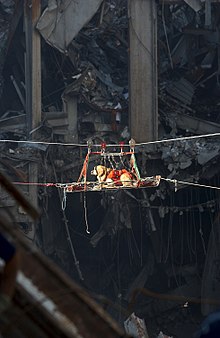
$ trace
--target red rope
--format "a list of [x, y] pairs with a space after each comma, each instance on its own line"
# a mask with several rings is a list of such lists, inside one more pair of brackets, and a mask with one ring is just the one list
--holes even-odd
[[89, 157], [89, 154], [87, 154], [85, 159], [84, 162], [80, 175], [77, 182], [80, 182], [84, 176], [85, 179], [87, 174], [87, 169]]
[[57, 184], [55, 183], [46, 183], [30, 182], [13, 182], [14, 185], [29, 185], [44, 186], [48, 187], [53, 186], [57, 186]]

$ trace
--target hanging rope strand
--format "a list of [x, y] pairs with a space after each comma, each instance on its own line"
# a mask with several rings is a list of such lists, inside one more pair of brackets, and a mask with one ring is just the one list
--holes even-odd
[[88, 222], [88, 217], [87, 208], [87, 204], [86, 195], [84, 191], [84, 215], [86, 227], [86, 233], [90, 234]]
[[[65, 213], [65, 209], [63, 207], [63, 202], [60, 189], [58, 189], [58, 193], [60, 202], [62, 206], [62, 210], [63, 220], [65, 225], [65, 229], [67, 234], [67, 240], [70, 246], [71, 251], [74, 261], [75, 266], [80, 279], [83, 280], [84, 280], [82, 273], [80, 269], [79, 262], [76, 256], [76, 254], [73, 245], [69, 230], [68, 224], [68, 220]], [[57, 176], [53, 163], [50, 158], [50, 160], [53, 168], [55, 178], [57, 181]], [[65, 192], [65, 189], [64, 190]]]
[[89, 160], [90, 148], [88, 148], [88, 152], [84, 163], [83, 169], [80, 176], [84, 176], [84, 199], [83, 203], [84, 209], [84, 216], [86, 227], [86, 231], [89, 235], [90, 234], [88, 221], [87, 206], [86, 194], [87, 186], [87, 176], [88, 166]]

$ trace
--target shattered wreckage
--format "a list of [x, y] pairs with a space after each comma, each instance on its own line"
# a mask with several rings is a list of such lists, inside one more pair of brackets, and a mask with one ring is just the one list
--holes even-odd
[[[114, 153], [119, 142], [128, 143], [132, 136], [130, 132], [129, 91], [129, 35], [128, 2], [124, 0], [94, 0], [89, 7], [85, 1], [41, 1], [41, 11], [33, 32], [41, 38], [41, 78], [42, 90], [40, 120], [38, 124], [33, 124], [30, 106], [34, 101], [35, 95], [28, 95], [33, 78], [30, 68], [29, 50], [33, 36], [28, 33], [31, 26], [30, 6], [28, 1], [0, 0], [0, 83], [1, 107], [0, 126], [1, 170], [9, 175], [12, 181], [18, 184], [26, 196], [36, 195], [42, 214], [36, 226], [29, 219], [23, 209], [17, 206], [7, 193], [1, 192], [1, 204], [12, 212], [22, 233], [39, 247], [42, 252], [56, 263], [72, 278], [79, 282], [95, 296], [102, 294], [110, 300], [106, 307], [111, 316], [129, 331], [131, 317], [140, 324], [139, 318], [145, 319], [145, 335], [162, 337], [163, 333], [175, 337], [186, 337], [196, 331], [203, 317], [217, 308], [212, 300], [218, 298], [220, 290], [219, 275], [219, 203], [218, 190], [180, 184], [177, 180], [219, 187], [219, 158], [220, 150], [219, 137], [187, 139], [190, 135], [214, 134], [220, 132], [220, 49], [219, 45], [220, 3], [216, 1], [157, 1], [157, 23], [159, 140], [183, 138], [179, 140], [137, 147], [137, 162], [142, 176], [153, 176], [157, 174], [164, 178], [177, 181], [175, 185], [164, 179], [156, 189], [127, 190], [73, 194], [66, 196], [57, 184], [70, 183], [77, 180], [85, 159], [87, 147], [77, 147], [91, 141], [95, 144], [112, 144]], [[88, 174], [96, 164], [100, 164], [100, 155], [96, 154], [90, 164]], [[85, 233], [85, 223], [89, 226], [90, 234]], [[31, 183], [38, 183], [37, 188], [32, 189]]]

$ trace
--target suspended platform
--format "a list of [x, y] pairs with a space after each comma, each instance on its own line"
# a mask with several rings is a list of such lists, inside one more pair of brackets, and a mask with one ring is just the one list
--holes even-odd
[[158, 175], [159, 176], [155, 176], [143, 178], [137, 181], [133, 180], [134, 181], [129, 181], [129, 185], [123, 186], [121, 182], [119, 181], [111, 183], [105, 182], [99, 183], [98, 181], [92, 182], [75, 182], [68, 184], [66, 184], [62, 187], [64, 188], [66, 192], [72, 192], [93, 191], [114, 190], [135, 189], [154, 187], [157, 187], [160, 183], [160, 178], [162, 178]]
[[[161, 176], [157, 175], [154, 176], [141, 178], [136, 161], [134, 147], [135, 149], [135, 141], [131, 139], [129, 143], [130, 149], [129, 151], [124, 151], [125, 144], [121, 142], [119, 151], [109, 152], [106, 151], [106, 144], [102, 142], [100, 151], [92, 151], [92, 142], [88, 143], [88, 150], [78, 181], [59, 185], [66, 193], [77, 192], [81, 192], [113, 190], [135, 189], [157, 187], [160, 183]], [[92, 181], [88, 180], [88, 166], [91, 155], [100, 155], [100, 164], [94, 167], [90, 174], [96, 176], [96, 180]], [[124, 159], [129, 156], [129, 164], [125, 167]]]

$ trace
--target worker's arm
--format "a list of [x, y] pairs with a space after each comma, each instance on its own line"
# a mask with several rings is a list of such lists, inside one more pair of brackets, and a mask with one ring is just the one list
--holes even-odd
[[0, 233], [0, 257], [4, 260], [5, 264], [2, 271], [0, 281], [0, 313], [7, 309], [10, 304], [10, 301], [14, 293], [16, 281], [16, 277], [19, 265], [19, 254], [16, 248]]

